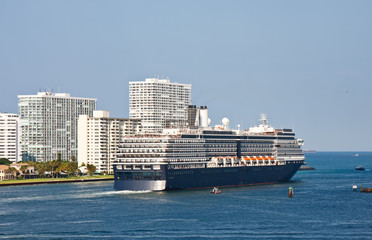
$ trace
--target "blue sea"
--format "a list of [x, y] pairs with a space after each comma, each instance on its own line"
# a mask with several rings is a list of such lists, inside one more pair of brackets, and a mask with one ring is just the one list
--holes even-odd
[[[352, 184], [372, 188], [372, 152], [360, 152], [358, 157], [354, 156], [355, 152], [320, 152], [306, 154], [308, 164], [314, 167], [316, 171], [298, 171], [290, 183], [234, 188], [223, 188], [220, 195], [209, 194], [209, 190], [163, 192], [143, 192], [113, 191], [113, 182], [77, 183], [5, 187], [0, 187], [0, 239], [210, 239], [372, 239], [372, 193], [352, 192]], [[294, 198], [288, 198], [288, 186], [294, 187]], [[367, 170], [362, 172], [353, 169], [362, 164]]]

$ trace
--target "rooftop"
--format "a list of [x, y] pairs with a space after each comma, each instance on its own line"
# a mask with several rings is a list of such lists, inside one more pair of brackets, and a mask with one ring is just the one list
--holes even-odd
[[71, 97], [70, 93], [62, 93], [44, 92], [39, 92], [35, 95], [18, 95], [18, 98], [33, 97], [46, 97], [61, 98], [78, 99], [93, 100], [97, 101], [97, 99], [93, 98], [75, 97]]
[[9, 166], [5, 165], [0, 165], [0, 170], [5, 170], [9, 169]]

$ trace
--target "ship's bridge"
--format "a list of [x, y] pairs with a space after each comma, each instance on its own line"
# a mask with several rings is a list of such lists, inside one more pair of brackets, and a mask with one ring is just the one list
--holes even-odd
[[249, 130], [245, 133], [248, 134], [267, 134], [269, 133], [274, 134], [276, 129], [268, 125], [267, 117], [266, 114], [261, 114], [261, 118], [260, 119], [261, 123], [260, 125], [249, 128]]

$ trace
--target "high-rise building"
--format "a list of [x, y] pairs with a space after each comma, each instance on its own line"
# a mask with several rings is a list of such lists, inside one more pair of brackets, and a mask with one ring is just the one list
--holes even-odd
[[87, 115], [80, 115], [78, 123], [78, 165], [81, 166], [83, 162], [85, 165], [90, 164], [97, 166], [95, 171], [113, 173], [112, 163], [117, 162], [117, 153], [119, 144], [123, 137], [127, 135], [133, 135], [139, 133], [141, 129], [141, 120], [137, 119], [109, 118], [109, 111], [94, 111], [92, 118]]
[[20, 155], [20, 148], [19, 125], [19, 118], [17, 114], [7, 113], [0, 113], [0, 158], [6, 158], [10, 161], [17, 162], [21, 160]]
[[142, 121], [142, 132], [160, 132], [169, 124], [174, 123], [181, 126], [180, 122], [187, 122], [187, 112], [188, 107], [191, 103], [191, 84], [172, 83], [167, 79], [148, 78], [144, 81], [130, 82], [129, 91], [129, 111], [130, 118], [141, 119]]
[[69, 160], [73, 156], [77, 157], [78, 151], [77, 141], [78, 125], [78, 115], [84, 115], [93, 116], [93, 112], [96, 107], [96, 99], [88, 98], [71, 97], [68, 93], [39, 92], [37, 95], [18, 95], [18, 103], [21, 131], [22, 153], [22, 159], [25, 161], [47, 161], [56, 159], [60, 157], [63, 160]]

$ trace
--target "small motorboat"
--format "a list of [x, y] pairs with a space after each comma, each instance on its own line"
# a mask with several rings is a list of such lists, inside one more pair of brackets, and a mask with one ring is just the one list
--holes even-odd
[[357, 153], [353, 155], [356, 157], [358, 157], [360, 155]]
[[359, 166], [354, 169], [357, 171], [363, 171], [366, 169], [362, 166]]
[[352, 191], [357, 191], [357, 185], [353, 184], [352, 188], [354, 190]]
[[212, 194], [220, 194], [222, 192], [218, 187], [214, 187], [210, 192]]
[[372, 188], [363, 188], [361, 185], [360, 192], [372, 193]]

